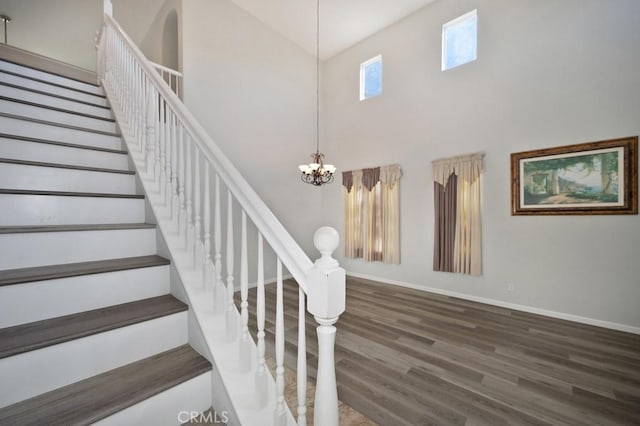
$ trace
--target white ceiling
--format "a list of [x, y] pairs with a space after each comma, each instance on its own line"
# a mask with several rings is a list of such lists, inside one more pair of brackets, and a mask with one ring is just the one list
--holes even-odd
[[[398, 21], [428, 4], [434, 0], [320, 0], [320, 5], [320, 56], [323, 60], [331, 57], [384, 28]], [[294, 42], [315, 56], [316, 52], [316, 0], [231, 0], [237, 5], [273, 29]]]

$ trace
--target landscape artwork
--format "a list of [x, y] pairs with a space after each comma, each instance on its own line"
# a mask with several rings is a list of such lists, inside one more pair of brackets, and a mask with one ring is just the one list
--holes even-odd
[[574, 145], [512, 154], [512, 214], [637, 214], [637, 137]]

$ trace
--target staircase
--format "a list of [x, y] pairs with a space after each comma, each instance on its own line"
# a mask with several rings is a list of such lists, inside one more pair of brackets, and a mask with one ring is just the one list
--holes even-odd
[[171, 295], [171, 260], [158, 255], [158, 235], [136, 174], [130, 166], [130, 161], [102, 88], [10, 62], [0, 61], [0, 425], [84, 424], [150, 425], [178, 424], [180, 412], [205, 411], [211, 406], [211, 363], [189, 346], [188, 306]]

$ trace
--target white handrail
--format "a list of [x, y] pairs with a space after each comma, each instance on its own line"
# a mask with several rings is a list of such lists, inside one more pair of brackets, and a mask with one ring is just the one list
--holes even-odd
[[223, 182], [232, 193], [263, 236], [286, 267], [289, 272], [307, 294], [307, 273], [312, 268], [313, 263], [244, 178], [174, 93], [167, 87], [143, 54], [114, 19], [110, 15], [105, 15], [105, 21], [117, 30], [150, 80], [154, 82], [160, 96], [170, 102], [179, 120], [183, 123], [197, 145], [210, 163], [214, 166]]
[[[177, 96], [180, 96], [180, 92], [182, 85], [183, 72], [181, 72], [156, 63], [151, 61], [148, 62], [157, 70], [161, 77], [170, 87]], [[166, 79], [164, 78], [166, 74]]]
[[182, 72], [172, 69], [152, 61], [148, 61], [156, 70], [168, 73], [169, 74], [179, 77], [183, 76]]

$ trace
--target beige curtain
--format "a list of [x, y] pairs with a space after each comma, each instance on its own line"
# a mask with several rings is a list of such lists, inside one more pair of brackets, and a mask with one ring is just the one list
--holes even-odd
[[381, 261], [387, 263], [400, 264], [399, 225], [399, 181], [401, 174], [399, 165], [392, 165], [369, 169], [357, 170], [343, 173], [343, 187], [345, 202], [345, 256], [352, 258], [362, 258], [368, 261]]
[[[476, 275], [482, 275], [482, 242], [481, 219], [481, 176], [484, 170], [484, 152], [433, 161], [433, 173], [435, 185], [441, 185], [445, 193], [455, 189], [455, 203], [450, 200], [445, 204], [450, 209], [452, 205], [456, 212], [443, 210], [436, 211], [436, 238], [434, 246], [434, 270], [441, 270]], [[446, 236], [438, 233], [438, 229], [449, 229], [455, 228], [453, 235], [453, 259], [443, 259], [443, 252], [446, 256], [445, 245], [450, 244], [451, 231]], [[456, 188], [447, 188], [447, 182], [453, 182]], [[437, 263], [445, 266], [440, 269], [435, 268]], [[451, 175], [455, 175], [456, 179], [450, 181]], [[436, 202], [439, 195], [436, 193]]]
[[343, 189], [345, 204], [344, 216], [345, 222], [345, 233], [344, 237], [345, 243], [345, 256], [351, 258], [362, 258], [363, 236], [362, 230], [360, 225], [361, 221], [363, 188], [362, 181], [362, 170], [343, 172]]
[[400, 222], [399, 199], [399, 182], [401, 175], [400, 165], [389, 165], [380, 168], [380, 183], [381, 203], [382, 227], [381, 231], [382, 235], [381, 241], [382, 261], [386, 263], [396, 264], [400, 264]]

